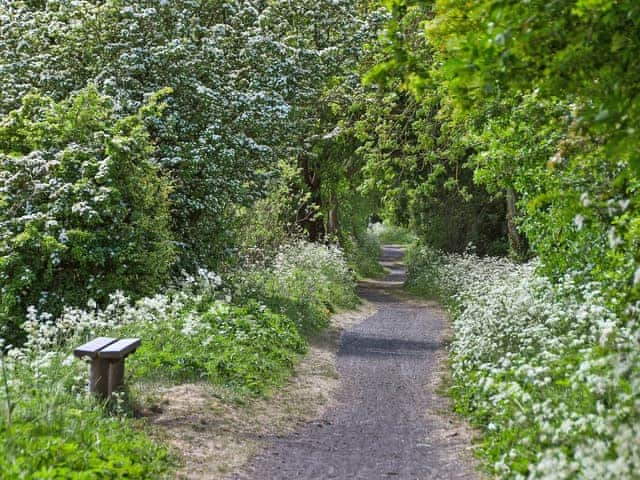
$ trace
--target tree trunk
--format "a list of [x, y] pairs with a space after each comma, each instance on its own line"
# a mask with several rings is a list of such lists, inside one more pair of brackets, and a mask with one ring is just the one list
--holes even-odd
[[330, 206], [328, 214], [327, 230], [327, 234], [333, 236], [337, 236], [339, 227], [338, 208], [338, 202], [336, 193], [332, 191], [330, 201]]
[[316, 242], [323, 240], [325, 236], [325, 227], [321, 212], [322, 212], [321, 180], [319, 171], [309, 160], [307, 156], [301, 156], [298, 161], [302, 172], [303, 180], [310, 193], [309, 199], [301, 208], [298, 217], [298, 222], [307, 233], [309, 241]]
[[519, 215], [516, 204], [517, 200], [517, 195], [515, 191], [512, 187], [508, 187], [505, 192], [506, 202], [506, 211], [507, 229], [509, 242], [513, 255], [520, 260], [526, 258], [528, 250], [528, 246], [525, 238], [517, 231], [517, 219]]

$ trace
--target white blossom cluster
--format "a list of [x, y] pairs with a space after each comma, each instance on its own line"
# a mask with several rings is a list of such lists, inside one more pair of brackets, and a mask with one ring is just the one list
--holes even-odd
[[[15, 0], [0, 3], [0, 68], [3, 90], [0, 100], [0, 117], [19, 106], [22, 98], [34, 88], [59, 100], [91, 83], [115, 101], [115, 110], [125, 115], [137, 111], [151, 93], [170, 86], [165, 117], [156, 120], [151, 128], [158, 147], [155, 158], [175, 181], [172, 197], [176, 214], [173, 220], [178, 245], [192, 264], [206, 264], [216, 253], [216, 239], [225, 234], [225, 218], [233, 205], [247, 205], [264, 194], [267, 172], [274, 169], [276, 159], [289, 157], [293, 150], [302, 148], [301, 139], [314, 134], [323, 111], [318, 106], [326, 88], [326, 81], [355, 63], [365, 40], [375, 37], [375, 27], [358, 17], [349, 0], [293, 1], [256, 1], [150, 0], [142, 2], [103, 1], [93, 2], [84, 0], [31, 2]], [[78, 204], [77, 212], [88, 216], [91, 212]]]
[[[191, 335], [211, 326], [193, 309], [201, 300], [219, 290], [222, 279], [215, 273], [200, 268], [197, 275], [187, 276], [178, 289], [165, 293], [143, 298], [133, 302], [121, 292], [111, 293], [109, 303], [102, 309], [91, 299], [84, 308], [66, 307], [61, 315], [57, 318], [32, 306], [28, 310], [27, 318], [22, 327], [26, 335], [26, 341], [19, 347], [9, 345], [0, 337], [0, 347], [4, 353], [3, 360], [8, 373], [8, 379], [12, 395], [19, 397], [28, 394], [22, 387], [33, 378], [40, 379], [49, 375], [52, 382], [58, 381], [61, 372], [55, 370], [60, 366], [71, 369], [77, 375], [76, 384], [81, 385], [86, 383], [86, 370], [70, 353], [72, 348], [99, 336], [117, 336], [124, 328], [129, 333], [131, 327], [151, 337], [155, 328], [164, 328], [173, 324], [177, 334]], [[209, 303], [209, 314], [225, 315], [229, 308], [229, 298], [222, 298]], [[0, 402], [4, 401], [5, 392], [0, 389]]]
[[420, 255], [427, 261], [425, 270], [412, 272], [415, 280], [420, 278], [450, 300], [454, 318], [455, 339], [452, 344], [452, 363], [458, 398], [466, 402], [465, 409], [486, 428], [489, 449], [500, 449], [500, 456], [493, 467], [500, 478], [528, 479], [636, 479], [640, 465], [640, 306], [633, 305], [616, 314], [620, 309], [604, 296], [602, 285], [595, 283], [584, 284], [576, 279], [577, 273], [568, 274], [555, 284], [536, 274], [536, 261], [520, 266], [503, 259], [478, 257], [472, 254], [458, 255], [439, 255], [425, 249]]
[[278, 281], [282, 292], [291, 296], [310, 297], [318, 295], [324, 298], [330, 298], [329, 288], [336, 283], [343, 285], [353, 283], [353, 276], [349, 270], [345, 261], [342, 250], [336, 245], [325, 246], [303, 241], [298, 241], [294, 243], [281, 246], [274, 260], [272, 267], [274, 278]]

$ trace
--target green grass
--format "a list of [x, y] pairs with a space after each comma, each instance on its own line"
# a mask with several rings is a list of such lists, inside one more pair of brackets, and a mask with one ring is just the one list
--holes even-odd
[[417, 236], [407, 228], [384, 224], [382, 229], [378, 234], [379, 241], [383, 244], [394, 244], [409, 245], [416, 241]]
[[65, 365], [57, 359], [45, 368], [22, 367], [14, 373], [8, 404], [6, 394], [0, 412], [3, 418], [0, 422], [0, 479], [109, 479], [122, 478], [133, 479], [166, 478], [175, 462], [165, 447], [150, 438], [144, 423], [131, 418], [124, 402], [114, 402], [109, 408], [84, 393], [84, 385], [79, 384], [77, 377], [78, 370], [86, 365]]
[[[145, 341], [128, 363], [134, 378], [172, 381], [177, 382], [203, 380], [237, 389], [252, 394], [261, 394], [280, 383], [290, 375], [296, 357], [306, 351], [306, 343], [292, 320], [287, 316], [275, 313], [255, 302], [242, 306], [237, 306], [214, 302], [209, 305], [199, 305], [200, 312], [189, 310], [182, 316], [147, 328], [142, 332], [136, 324], [124, 330], [121, 335], [144, 336]], [[198, 315], [197, 321], [192, 317]]]

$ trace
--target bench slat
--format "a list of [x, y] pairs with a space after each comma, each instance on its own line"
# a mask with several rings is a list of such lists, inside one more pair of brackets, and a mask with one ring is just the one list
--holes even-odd
[[76, 348], [73, 352], [76, 357], [86, 357], [95, 358], [98, 352], [104, 348], [118, 341], [116, 338], [104, 337], [99, 337]]
[[140, 346], [141, 342], [139, 338], [126, 338], [110, 344], [98, 352], [99, 358], [106, 359], [119, 359], [123, 358], [135, 350]]

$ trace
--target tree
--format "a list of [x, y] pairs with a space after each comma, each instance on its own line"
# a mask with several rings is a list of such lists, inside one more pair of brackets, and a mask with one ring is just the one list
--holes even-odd
[[229, 245], [228, 221], [237, 205], [248, 205], [261, 195], [267, 174], [273, 169], [276, 153], [288, 140], [284, 133], [290, 109], [282, 95], [290, 88], [286, 79], [297, 62], [273, 40], [272, 25], [264, 21], [262, 9], [267, 8], [268, 2], [258, 2], [258, 8], [242, 1], [196, 0], [126, 2], [122, 0], [51, 2], [36, 7], [32, 2], [4, 2], [0, 7], [0, 62], [2, 66], [4, 94], [0, 102], [0, 114], [5, 114], [20, 103], [22, 97], [35, 88], [59, 100], [90, 82], [102, 92], [114, 98], [117, 114], [124, 116], [136, 111], [149, 95], [163, 87], [171, 87], [166, 114], [148, 125], [158, 148], [153, 158], [173, 180], [172, 201], [172, 228], [179, 248], [182, 267], [197, 264], [214, 266]]
[[372, 48], [364, 79], [370, 85], [364, 105], [365, 113], [359, 123], [358, 132], [363, 144], [361, 150], [365, 157], [365, 190], [381, 192], [391, 221], [410, 226], [427, 242], [440, 249], [451, 251], [464, 251], [470, 243], [474, 243], [481, 253], [500, 253], [504, 250], [505, 208], [498, 197], [500, 192], [489, 193], [484, 186], [475, 183], [473, 160], [477, 152], [475, 140], [469, 135], [472, 119], [456, 117], [446, 86], [442, 81], [439, 70], [440, 54], [434, 43], [423, 34], [422, 23], [433, 18], [433, 10], [428, 2], [389, 2], [391, 16], [380, 41]]
[[291, 88], [287, 89], [285, 99], [290, 106], [290, 144], [289, 155], [299, 172], [299, 178], [291, 185], [292, 193], [304, 199], [295, 215], [295, 222], [301, 226], [312, 241], [323, 240], [326, 234], [336, 234], [340, 229], [339, 222], [340, 190], [350, 174], [359, 169], [353, 164], [356, 145], [349, 131], [352, 98], [360, 88], [359, 79], [355, 72], [366, 41], [374, 40], [381, 17], [380, 12], [372, 11], [368, 1], [355, 2], [344, 0], [324, 0], [311, 4], [303, 2], [271, 2], [263, 13], [263, 24], [269, 24], [272, 37], [295, 61], [295, 68], [290, 74]]
[[473, 171], [475, 182], [506, 200], [512, 248], [528, 244], [541, 257], [544, 271], [556, 278], [578, 265], [589, 265], [583, 271], [586, 278], [607, 281], [613, 296], [638, 297], [638, 181], [639, 147], [637, 138], [640, 59], [634, 54], [640, 42], [640, 8], [635, 1], [542, 1], [390, 0], [387, 4], [393, 17], [387, 26], [385, 55], [369, 76], [378, 81], [392, 81], [400, 91], [409, 91], [419, 99], [437, 96], [440, 105], [437, 117], [444, 121], [452, 145], [466, 145], [470, 150], [465, 165]]

